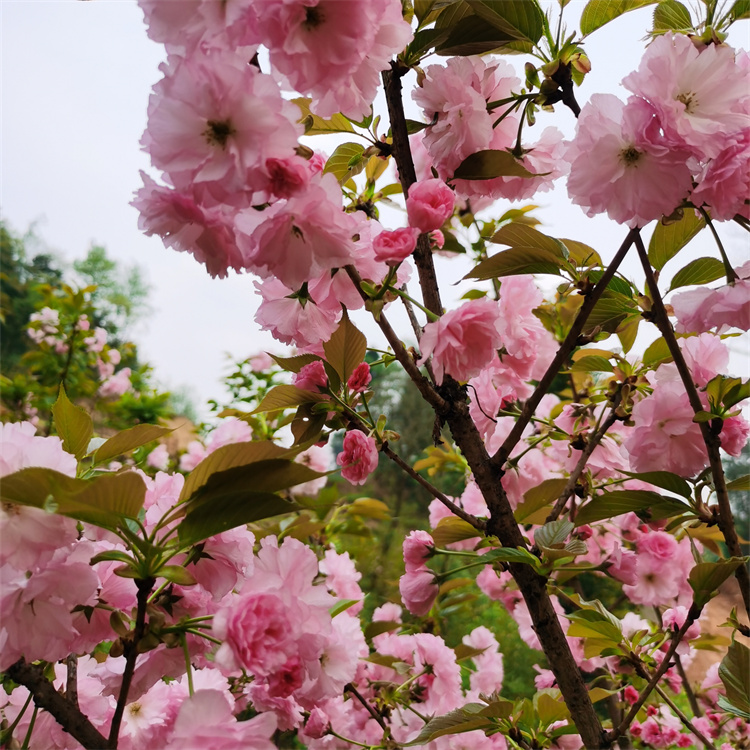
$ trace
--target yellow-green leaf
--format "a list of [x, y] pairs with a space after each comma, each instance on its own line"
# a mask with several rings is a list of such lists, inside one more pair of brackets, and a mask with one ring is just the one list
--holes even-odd
[[589, 0], [582, 13], [580, 23], [581, 34], [587, 35], [598, 29], [624, 13], [654, 3], [658, 0]]
[[83, 409], [73, 404], [68, 398], [63, 385], [61, 383], [58, 397], [52, 408], [53, 417], [56, 430], [63, 442], [63, 449], [80, 460], [86, 455], [88, 445], [93, 434], [93, 422], [91, 416]]
[[324, 174], [331, 173], [335, 175], [340, 184], [344, 184], [353, 176], [365, 169], [366, 163], [362, 155], [365, 149], [362, 144], [349, 142], [339, 145], [334, 151], [327, 161], [323, 171]]
[[565, 261], [558, 255], [542, 249], [533, 247], [515, 247], [500, 252], [481, 262], [463, 278], [471, 278], [481, 280], [486, 280], [505, 276], [534, 273], [540, 273], [560, 275], [560, 269]]
[[679, 221], [666, 224], [659, 222], [656, 227], [649, 243], [648, 254], [649, 260], [655, 269], [660, 271], [668, 261], [690, 242], [695, 235], [705, 226], [705, 221], [701, 218], [696, 216], [695, 212], [687, 209]]
[[334, 114], [331, 118], [325, 119], [313, 114], [310, 109], [311, 98], [297, 98], [292, 100], [301, 109], [301, 116], [298, 122], [304, 123], [305, 129], [305, 135], [329, 134], [333, 133], [354, 132], [354, 129], [348, 119], [343, 115], [339, 113]]
[[708, 257], [701, 257], [692, 261], [674, 275], [670, 287], [670, 291], [681, 287], [708, 283], [723, 277], [726, 273], [722, 262], [716, 258]]
[[693, 25], [689, 10], [686, 6], [676, 0], [662, 0], [654, 10], [654, 31], [683, 30], [687, 30], [692, 29]]

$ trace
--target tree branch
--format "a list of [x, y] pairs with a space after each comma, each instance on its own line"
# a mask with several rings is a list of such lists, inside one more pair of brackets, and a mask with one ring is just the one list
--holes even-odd
[[[648, 289], [652, 299], [654, 321], [666, 342], [672, 356], [694, 412], [703, 411], [703, 406], [692, 376], [679, 346], [663, 303], [647, 253], [639, 232], [634, 240], [645, 273]], [[700, 422], [699, 425], [706, 448], [714, 483], [718, 506], [717, 524], [722, 533], [731, 557], [743, 557], [735, 526], [727, 489], [720, 452], [720, 437], [707, 422]], [[736, 568], [735, 575], [740, 587], [746, 612], [750, 618], [750, 576], [744, 564]]]
[[579, 338], [589, 316], [617, 270], [637, 236], [637, 230], [631, 229], [612, 261], [596, 285], [586, 296], [576, 318], [558, 352], [532, 394], [524, 404], [521, 413], [510, 433], [491, 460], [494, 465], [501, 469], [513, 449], [520, 439], [524, 430], [550, 386], [571, 353], [579, 343]]
[[154, 578], [136, 580], [137, 591], [137, 609], [135, 626], [132, 636], [123, 642], [123, 651], [126, 662], [116, 708], [112, 720], [107, 748], [116, 749], [118, 744], [119, 732], [122, 719], [127, 702], [128, 695], [134, 672], [138, 651], [138, 644], [145, 634], [146, 613], [148, 598], [154, 584]]
[[27, 688], [33, 697], [35, 705], [45, 710], [55, 718], [62, 728], [88, 750], [101, 750], [108, 747], [107, 739], [100, 733], [80, 710], [58, 692], [53, 685], [45, 676], [43, 667], [35, 664], [29, 664], [22, 658], [6, 669], [6, 674], [15, 682]]
[[382, 452], [402, 469], [406, 473], [416, 481], [423, 487], [435, 498], [445, 505], [452, 513], [465, 521], [481, 532], [484, 532], [486, 528], [486, 523], [464, 510], [451, 500], [417, 472], [405, 461], [389, 447], [388, 443], [384, 442], [382, 446]]
[[556, 502], [551, 512], [544, 522], [548, 523], [558, 519], [569, 499], [574, 492], [579, 478], [583, 472], [591, 455], [603, 438], [610, 427], [617, 421], [618, 417], [616, 410], [619, 404], [618, 396], [615, 404], [594, 435], [590, 436], [585, 447], [582, 452], [578, 462], [569, 477], [565, 487]]

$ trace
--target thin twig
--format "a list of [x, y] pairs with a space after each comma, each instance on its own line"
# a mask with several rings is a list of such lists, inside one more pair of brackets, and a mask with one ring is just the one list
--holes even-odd
[[430, 493], [435, 498], [445, 505], [451, 512], [471, 525], [479, 531], [484, 532], [486, 528], [486, 523], [461, 508], [417, 472], [405, 461], [389, 447], [388, 443], [384, 442], [382, 448], [382, 452]]
[[637, 236], [637, 230], [631, 229], [607, 269], [592, 290], [586, 294], [584, 301], [569, 331], [558, 352], [532, 394], [525, 402], [520, 415], [511, 431], [501, 446], [491, 458], [493, 465], [500, 469], [504, 465], [513, 449], [521, 438], [525, 428], [534, 414], [539, 404], [572, 351], [579, 345], [579, 338], [594, 307], [610, 282]]
[[[636, 233], [635, 243], [646, 278], [648, 288], [652, 301], [652, 310], [654, 321], [665, 341], [672, 356], [685, 389], [691, 406], [696, 414], [703, 411], [703, 406], [691, 373], [679, 346], [664, 306], [652, 268], [644, 245], [639, 233]], [[728, 494], [720, 452], [721, 441], [718, 434], [709, 423], [700, 421], [699, 425], [707, 451], [718, 507], [717, 524], [723, 535], [730, 555], [734, 557], [742, 557], [742, 551], [737, 534]], [[746, 612], [750, 618], [750, 576], [744, 564], [736, 567], [735, 574], [740, 587]]]
[[109, 740], [107, 747], [116, 750], [118, 741], [120, 727], [127, 701], [128, 695], [134, 672], [138, 651], [138, 644], [144, 635], [145, 629], [146, 612], [149, 595], [154, 584], [154, 579], [143, 579], [135, 581], [138, 589], [137, 596], [137, 606], [136, 621], [132, 637], [124, 641], [124, 654], [126, 661], [117, 703], [110, 728]]
[[613, 407], [596, 432], [590, 436], [577, 464], [571, 473], [565, 487], [556, 502], [552, 510], [546, 519], [545, 524], [558, 519], [569, 499], [574, 492], [578, 481], [584, 470], [591, 455], [603, 438], [608, 430], [619, 419], [616, 410], [619, 403], [619, 397], [618, 402]]
[[365, 699], [351, 683], [348, 683], [345, 687], [345, 691], [350, 693], [359, 701], [372, 717], [381, 727], [385, 732], [388, 729], [383, 718], [369, 702]]

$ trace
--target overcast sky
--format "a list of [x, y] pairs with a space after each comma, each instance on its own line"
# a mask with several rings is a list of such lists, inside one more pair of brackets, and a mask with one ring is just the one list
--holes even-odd
[[[221, 375], [227, 371], [225, 352], [239, 360], [264, 348], [279, 353], [284, 348], [255, 326], [253, 316], [256, 306], [252, 277], [245, 275], [214, 281], [190, 255], [165, 249], [159, 238], [144, 237], [137, 229], [137, 212], [128, 204], [140, 186], [139, 169], [149, 169], [148, 157], [138, 147], [146, 122], [146, 106], [151, 87], [160, 77], [158, 66], [164, 55], [162, 46], [147, 39], [141, 11], [134, 0], [0, 0], [2, 59], [2, 121], [0, 207], [3, 219], [17, 232], [25, 232], [31, 224], [47, 245], [68, 261], [83, 257], [92, 243], [103, 244], [112, 258], [125, 265], [139, 264], [151, 285], [153, 314], [134, 332], [143, 360], [150, 362], [160, 383], [167, 388], [189, 385], [194, 391], [197, 406], [220, 393]], [[592, 36], [586, 47], [594, 68], [577, 95], [582, 106], [593, 93], [608, 91], [626, 97], [618, 82], [638, 65], [652, 9], [645, 8], [626, 14]], [[604, 218], [586, 219], [578, 208], [568, 204], [564, 188], [537, 196], [544, 231], [585, 241], [609, 259], [626, 234], [625, 230]], [[730, 225], [721, 229], [733, 261], [748, 258], [748, 235]], [[575, 118], [560, 106], [557, 113], [539, 116], [539, 130], [551, 123], [572, 136]], [[460, 279], [467, 268], [440, 262], [440, 270], [446, 285]], [[692, 256], [715, 254], [707, 232], [690, 249]], [[750, 23], [744, 22], [730, 38], [736, 46], [748, 47]], [[747, 346], [734, 339], [731, 346], [739, 355], [734, 368], [747, 369]], [[575, 20], [584, 4], [574, 0], [566, 11]], [[522, 58], [510, 58], [518, 70], [522, 74]], [[358, 317], [369, 336], [373, 329]], [[640, 282], [642, 276], [634, 269], [631, 275]]]

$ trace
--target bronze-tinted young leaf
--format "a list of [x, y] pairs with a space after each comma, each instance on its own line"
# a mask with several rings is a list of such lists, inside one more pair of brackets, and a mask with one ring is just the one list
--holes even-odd
[[515, 247], [500, 252], [481, 262], [463, 278], [483, 280], [521, 274], [538, 273], [560, 275], [560, 270], [565, 262], [561, 257], [546, 250], [532, 247]]
[[225, 471], [234, 467], [250, 464], [269, 459], [280, 458], [290, 455], [290, 451], [270, 441], [252, 441], [248, 442], [236, 443], [221, 447], [204, 458], [187, 477], [179, 498], [181, 502], [190, 497], [201, 487], [206, 484], [210, 477], [215, 473]]
[[589, 0], [582, 13], [580, 23], [581, 34], [587, 35], [628, 11], [657, 2], [657, 0]]
[[178, 536], [181, 544], [188, 546], [230, 529], [267, 518], [298, 510], [299, 506], [275, 494], [247, 491], [243, 493], [230, 493], [226, 495], [216, 494], [210, 502], [200, 504], [190, 509], [178, 527]]
[[334, 369], [339, 376], [342, 382], [346, 382], [354, 370], [364, 359], [367, 349], [367, 342], [365, 337], [349, 319], [345, 312], [341, 322], [329, 341], [323, 344], [326, 360]]
[[284, 370], [288, 372], [297, 373], [305, 366], [321, 359], [319, 356], [312, 354], [303, 354], [291, 357], [281, 357], [270, 354], [271, 358]]
[[317, 439], [326, 421], [326, 412], [316, 413], [312, 411], [311, 404], [303, 404], [298, 409], [290, 426], [294, 439], [294, 444], [298, 445]]
[[437, 547], [444, 547], [448, 544], [455, 542], [478, 537], [480, 532], [464, 520], [451, 515], [441, 519], [432, 533], [433, 539]]
[[512, 154], [504, 150], [488, 149], [469, 155], [457, 168], [452, 179], [482, 180], [505, 176], [530, 177], [534, 175], [525, 168]]
[[272, 388], [264, 397], [258, 407], [250, 413], [255, 414], [280, 410], [301, 405], [305, 403], [314, 403], [328, 400], [330, 398], [326, 394], [318, 393], [297, 388], [296, 386], [283, 384]]
[[363, 145], [359, 143], [345, 143], [339, 145], [334, 151], [327, 161], [323, 171], [324, 174], [331, 173], [335, 175], [340, 184], [344, 184], [353, 176], [365, 169], [366, 163], [362, 156], [365, 149]]
[[731, 707], [739, 710], [740, 715], [750, 714], [750, 649], [741, 642], [735, 641], [728, 649], [726, 655], [719, 666], [719, 676], [725, 688], [727, 701]]
[[714, 596], [718, 593], [719, 587], [732, 575], [739, 566], [746, 563], [747, 558], [736, 558], [697, 564], [691, 569], [688, 579], [690, 585], [694, 592], [694, 601], [697, 606], [703, 606]]
[[491, 243], [507, 245], [511, 247], [519, 246], [526, 247], [533, 247], [547, 251], [562, 258], [567, 258], [568, 251], [564, 244], [556, 239], [544, 234], [531, 226], [514, 222], [504, 225], [490, 239]]
[[93, 459], [95, 464], [100, 464], [126, 454], [138, 448], [162, 437], [172, 431], [170, 429], [154, 425], [140, 424], [120, 432], [110, 438], [99, 447], [94, 454]]
[[614, 372], [614, 367], [605, 357], [593, 355], [595, 356], [586, 356], [579, 359], [569, 369], [573, 372]]
[[480, 713], [486, 706], [480, 703], [470, 703], [461, 708], [456, 709], [446, 714], [430, 719], [416, 738], [408, 743], [403, 743], [404, 747], [426, 744], [442, 736], [492, 728], [494, 724], [490, 719], [483, 717]]
[[140, 475], [131, 471], [115, 474], [107, 474], [90, 481], [75, 479], [48, 468], [32, 467], [4, 477], [0, 486], [0, 496], [4, 502], [15, 503], [39, 508], [107, 528], [115, 528], [123, 517], [136, 518], [145, 497], [145, 485]]
[[310, 111], [311, 98], [297, 98], [292, 100], [301, 109], [301, 116], [298, 122], [304, 123], [305, 129], [305, 135], [329, 134], [333, 133], [350, 132], [355, 132], [348, 118], [338, 113], [334, 114], [330, 119], [324, 119], [319, 117]]
[[540, 40], [544, 30], [544, 16], [536, 0], [465, 0], [473, 9], [475, 14], [505, 34], [519, 41], [525, 41], [534, 44]]
[[88, 445], [93, 434], [93, 422], [91, 416], [83, 409], [73, 404], [68, 398], [63, 385], [61, 383], [58, 397], [52, 408], [52, 412], [56, 431], [63, 442], [63, 449], [80, 460], [86, 455]]
[[722, 262], [716, 258], [708, 257], [701, 257], [692, 261], [679, 271], [675, 275], [672, 280], [669, 291], [682, 287], [687, 286], [703, 284], [722, 278], [725, 274], [725, 270]]
[[525, 519], [536, 511], [553, 502], [558, 498], [567, 484], [567, 480], [563, 478], [555, 478], [545, 480], [539, 485], [530, 489], [525, 493], [523, 502], [518, 505], [514, 513], [517, 522], [523, 522]]
[[669, 491], [682, 496], [689, 500], [692, 495], [691, 485], [682, 477], [673, 473], [665, 471], [639, 472], [622, 472], [626, 475]]
[[648, 346], [643, 355], [643, 363], [649, 367], [653, 367], [663, 362], [667, 362], [672, 360], [672, 356], [665, 339], [662, 337], [657, 339]]
[[654, 10], [653, 23], [653, 31], [684, 30], [692, 29], [693, 25], [690, 13], [687, 7], [677, 0], [661, 0]]
[[678, 253], [705, 225], [705, 221], [701, 218], [696, 216], [694, 211], [687, 209], [679, 221], [666, 224], [659, 222], [656, 227], [649, 243], [648, 254], [649, 260], [655, 269], [660, 271], [668, 261]]
[[[513, 41], [513, 38], [488, 24], [482, 19], [472, 14], [459, 20], [457, 24], [449, 29], [447, 37], [442, 41], [438, 42], [435, 48], [436, 53], [443, 56], [463, 56], [478, 55], [497, 50]], [[438, 20], [442, 18], [442, 13]]]
[[587, 504], [582, 507], [576, 516], [575, 523], [579, 526], [601, 520], [615, 517], [632, 511], [637, 512], [648, 511], [650, 518], [656, 520], [683, 515], [691, 512], [691, 507], [673, 498], [665, 497], [654, 492], [642, 490], [620, 490], [622, 491], [604, 492], [592, 498]]

